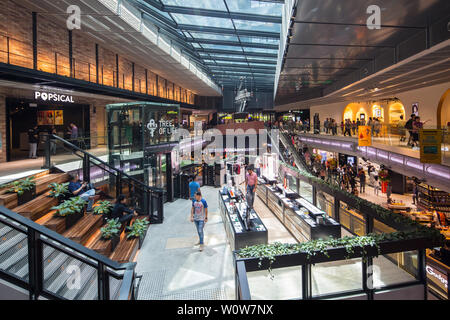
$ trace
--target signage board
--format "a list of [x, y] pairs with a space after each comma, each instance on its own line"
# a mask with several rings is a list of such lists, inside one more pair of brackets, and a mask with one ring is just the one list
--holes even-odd
[[39, 100], [43, 101], [54, 102], [75, 103], [74, 100], [73, 96], [69, 95], [55, 93], [53, 92], [35, 91], [35, 95], [34, 96], [35, 100]]
[[427, 163], [440, 164], [442, 157], [441, 153], [442, 131], [435, 129], [422, 129], [419, 131], [420, 153], [420, 163]]
[[371, 126], [359, 126], [358, 129], [358, 146], [364, 147], [370, 146], [372, 145], [372, 141]]

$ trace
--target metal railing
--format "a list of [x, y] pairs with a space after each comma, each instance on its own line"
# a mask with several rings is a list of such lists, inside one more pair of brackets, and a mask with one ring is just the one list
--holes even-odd
[[0, 207], [0, 231], [2, 235], [0, 262], [0, 278], [12, 284], [28, 291], [30, 300], [37, 300], [41, 298], [51, 299], [90, 300], [127, 300], [134, 299], [134, 283], [136, 263], [119, 263], [64, 237], [58, 233], [36, 223], [4, 207]]
[[[122, 168], [117, 168], [109, 164], [105, 161], [81, 148], [73, 143], [67, 141], [56, 135], [47, 135], [45, 139], [45, 147], [44, 168], [57, 168], [66, 172], [78, 173], [82, 180], [98, 186], [102, 185], [107, 187], [107, 191], [111, 197], [116, 197], [121, 194], [125, 194], [130, 200], [131, 204], [140, 215], [147, 215], [152, 223], [162, 223], [164, 218], [163, 210], [164, 196], [164, 190], [149, 186], [127, 174]], [[55, 149], [65, 151], [64, 156], [59, 153], [56, 157], [52, 152], [52, 143], [57, 148]]]

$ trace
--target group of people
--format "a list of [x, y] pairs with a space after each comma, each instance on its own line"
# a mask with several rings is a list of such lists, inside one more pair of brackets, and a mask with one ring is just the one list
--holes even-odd
[[[82, 199], [88, 202], [86, 212], [92, 212], [94, 202], [97, 196], [102, 196], [107, 198], [111, 198], [101, 190], [97, 189], [91, 184], [85, 181], [81, 181], [78, 175], [77, 174], [73, 175], [70, 175], [68, 189], [72, 197], [78, 196]], [[108, 217], [110, 219], [119, 219], [123, 226], [129, 226], [133, 217], [138, 216], [137, 212], [127, 206], [127, 199], [125, 195], [122, 194], [117, 197], [114, 206], [110, 213]]]
[[[38, 147], [40, 140], [40, 132], [43, 132], [49, 135], [56, 135], [57, 133], [55, 125], [50, 126], [45, 130], [40, 130], [37, 124], [30, 128], [27, 133], [28, 135], [29, 151], [28, 158], [33, 159], [37, 159], [37, 153]], [[78, 127], [74, 123], [70, 123], [69, 127], [67, 128], [66, 137], [72, 142], [76, 142], [78, 138]], [[50, 139], [50, 150], [51, 154], [56, 154], [56, 147], [57, 147], [55, 139]]]

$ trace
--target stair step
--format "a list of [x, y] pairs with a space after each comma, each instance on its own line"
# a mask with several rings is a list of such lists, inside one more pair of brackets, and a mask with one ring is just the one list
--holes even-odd
[[127, 240], [125, 236], [123, 239], [121, 239], [119, 243], [115, 249], [112, 253], [109, 258], [113, 260], [117, 261], [121, 263], [125, 263], [130, 261], [133, 260], [138, 250], [139, 239], [136, 239], [138, 238]]
[[94, 284], [95, 285], [90, 285], [85, 287], [78, 295], [75, 300], [97, 300], [98, 298], [98, 293], [97, 278], [96, 274], [94, 274], [89, 281], [89, 283], [93, 282]]
[[[65, 232], [66, 228], [65, 218], [63, 217], [53, 216], [52, 218], [44, 223], [44, 226], [51, 230], [52, 230], [60, 234], [62, 234]], [[57, 212], [55, 211], [54, 210], [49, 213], [53, 215]]]
[[58, 199], [49, 197], [49, 192], [46, 193], [20, 206], [16, 207], [13, 211], [18, 213], [27, 218], [33, 221], [35, 221], [46, 215], [50, 209], [58, 204]]
[[[29, 270], [28, 259], [29, 258], [25, 257], [15, 266], [16, 271], [10, 271], [14, 274], [19, 277], [23, 278], [28, 276]], [[49, 256], [55, 252], [55, 251], [56, 250], [49, 246], [44, 247], [43, 259], [44, 261], [49, 258]]]
[[74, 226], [65, 232], [64, 231], [63, 236], [68, 238], [83, 245], [87, 242], [91, 235], [102, 225], [103, 221], [103, 217], [100, 215], [87, 214]]
[[[80, 288], [75, 288], [69, 289], [68, 285], [63, 285], [59, 291], [58, 294], [63, 297], [69, 300], [74, 300], [77, 295], [84, 290], [86, 286], [93, 286], [98, 289], [97, 283], [91, 283], [90, 281], [93, 275], [97, 273], [95, 269], [90, 266], [86, 264], [81, 264], [80, 269]], [[69, 274], [65, 283], [69, 280], [70, 274]]]
[[[5, 236], [0, 239], [0, 255], [2, 255], [10, 249], [22, 241], [22, 240], [27, 238], [27, 234], [11, 232], [9, 234]], [[1, 256], [0, 259], [1, 261]]]
[[50, 281], [46, 281], [44, 286], [49, 292], [57, 294], [60, 292], [67, 283], [67, 281], [71, 275], [71, 273], [67, 273], [66, 271], [69, 266], [72, 266], [81, 268], [82, 264], [81, 260], [71, 258], [66, 260], [60, 268], [60, 272], [56, 274], [52, 277]]

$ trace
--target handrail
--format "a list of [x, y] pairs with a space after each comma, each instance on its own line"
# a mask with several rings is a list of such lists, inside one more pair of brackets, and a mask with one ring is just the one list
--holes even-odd
[[93, 159], [103, 165], [114, 171], [119, 175], [119, 174], [124, 176], [131, 181], [139, 185], [144, 189], [152, 192], [157, 193], [163, 194], [165, 191], [162, 189], [146, 185], [142, 182], [130, 176], [121, 170], [118, 169], [114, 167], [95, 156], [89, 153], [75, 145], [60, 137], [56, 135], [52, 134], [47, 134], [48, 138], [46, 139], [54, 139], [59, 141], [73, 149], [82, 153], [85, 155], [87, 155], [92, 159]]
[[[124, 270], [136, 267], [136, 262], [122, 263], [122, 264], [108, 258], [86, 247], [63, 236], [58, 233], [22, 216], [21, 215], [6, 208], [7, 207], [0, 206], [0, 214], [1, 214], [27, 228], [36, 231], [40, 234], [69, 248], [81, 254], [86, 256], [91, 259], [95, 260], [114, 270]], [[3, 224], [8, 221], [0, 220]]]

